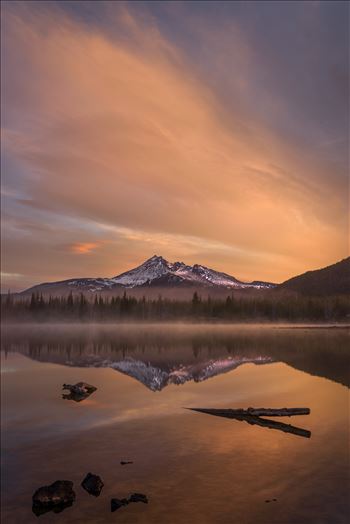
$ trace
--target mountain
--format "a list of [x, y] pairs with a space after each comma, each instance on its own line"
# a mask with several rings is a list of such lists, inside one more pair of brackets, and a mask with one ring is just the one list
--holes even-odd
[[273, 284], [264, 282], [248, 283], [244, 283], [225, 273], [219, 272], [198, 264], [192, 266], [179, 262], [172, 263], [167, 261], [163, 257], [155, 255], [139, 266], [112, 279], [115, 283], [132, 288], [138, 286], [142, 286], [177, 285], [181, 284], [190, 285], [202, 285], [217, 286], [229, 288], [240, 288], [253, 287], [257, 288], [268, 287], [272, 287]]
[[282, 290], [291, 291], [307, 295], [319, 295], [319, 296], [343, 294], [350, 294], [350, 257], [349, 257], [339, 262], [319, 270], [309, 271], [301, 275], [292, 278], [279, 285], [277, 289]]
[[153, 391], [160, 391], [165, 387], [171, 384], [178, 385], [182, 385], [189, 381], [200, 382], [235, 369], [241, 365], [248, 363], [261, 364], [270, 363], [271, 359], [262, 357], [254, 358], [235, 358], [229, 357], [225, 359], [217, 360], [210, 360], [198, 363], [187, 365], [179, 365], [178, 367], [169, 369], [153, 365], [149, 362], [144, 362], [130, 357], [121, 361], [107, 364], [107, 366], [119, 371], [137, 380]]
[[34, 292], [56, 295], [72, 292], [89, 292], [93, 293], [110, 292], [117, 293], [129, 289], [138, 289], [145, 294], [145, 288], [164, 289], [170, 288], [213, 289], [221, 290], [240, 289], [270, 289], [276, 284], [260, 281], [256, 281], [249, 283], [242, 282], [230, 275], [196, 264], [191, 266], [181, 262], [169, 262], [162, 257], [154, 255], [139, 266], [112, 278], [80, 278], [48, 283], [39, 284], [20, 293], [27, 294]]
[[160, 294], [176, 299], [191, 298], [194, 291], [221, 296], [226, 296], [228, 291], [236, 290], [247, 291], [253, 291], [270, 290], [274, 287], [274, 292], [288, 292], [320, 296], [350, 294], [350, 257], [325, 268], [308, 272], [290, 279], [278, 285], [268, 282], [257, 280], [250, 282], [243, 282], [232, 276], [198, 264], [188, 265], [182, 262], [169, 262], [161, 256], [154, 255], [137, 267], [123, 273], [110, 278], [77, 278], [54, 282], [42, 283], [23, 291], [18, 295], [29, 295], [34, 292], [54, 296], [83, 293], [121, 295], [127, 290], [128, 294], [141, 297], [145, 295], [150, 298], [155, 298]]

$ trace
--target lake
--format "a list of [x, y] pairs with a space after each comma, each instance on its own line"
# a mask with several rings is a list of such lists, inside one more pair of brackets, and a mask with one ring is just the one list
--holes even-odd
[[[53, 522], [62, 523], [143, 523], [334, 524], [348, 522], [349, 452], [348, 444], [349, 430], [349, 330], [345, 328], [290, 326], [170, 325], [126, 325], [76, 325], [4, 326], [2, 340], [2, 488], [3, 492], [2, 519], [9, 523]], [[293, 432], [250, 424], [245, 421], [192, 411], [184, 408], [246, 408], [250, 406], [271, 408], [288, 407], [309, 407], [311, 414], [274, 419], [302, 430]], [[31, 497], [35, 490], [58, 480], [73, 480], [76, 499], [72, 506], [57, 514], [49, 512], [38, 517], [32, 512]], [[98, 389], [81, 402], [62, 398], [62, 385], [80, 381], [94, 385]], [[133, 503], [111, 514], [110, 501], [112, 497], [123, 498], [134, 492], [147, 494], [149, 504]], [[79, 486], [88, 471], [100, 475], [104, 483], [101, 495], [96, 499]], [[122, 466], [121, 460], [134, 463]]]

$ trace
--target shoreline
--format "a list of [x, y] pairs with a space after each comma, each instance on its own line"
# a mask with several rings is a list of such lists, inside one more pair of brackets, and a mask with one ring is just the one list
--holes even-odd
[[253, 322], [248, 321], [238, 322], [209, 321], [205, 320], [201, 321], [186, 320], [162, 321], [140, 321], [126, 320], [121, 322], [101, 321], [97, 322], [61, 321], [57, 321], [37, 322], [33, 321], [25, 322], [1, 322], [1, 327], [5, 329], [7, 328], [30, 327], [64, 327], [69, 326], [82, 327], [86, 328], [91, 327], [117, 327], [121, 326], [132, 327], [140, 327], [140, 326], [157, 328], [176, 327], [182, 326], [187, 327], [194, 326], [216, 327], [259, 328], [294, 329], [350, 329], [350, 323], [344, 323], [340, 322], [336, 323], [298, 322], [288, 322], [284, 321], [278, 322]]

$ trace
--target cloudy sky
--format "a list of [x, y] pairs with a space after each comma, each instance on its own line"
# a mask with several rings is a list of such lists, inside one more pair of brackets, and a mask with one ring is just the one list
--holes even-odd
[[1, 118], [2, 152], [2, 289], [19, 290], [38, 282], [84, 276], [113, 276], [156, 254], [172, 260], [204, 264], [246, 280], [263, 279], [278, 282], [309, 269], [321, 267], [348, 256], [348, 56], [349, 52], [348, 3], [335, 1], [275, 2], [104, 2], [84, 1], [48, 2], [2, 2]]

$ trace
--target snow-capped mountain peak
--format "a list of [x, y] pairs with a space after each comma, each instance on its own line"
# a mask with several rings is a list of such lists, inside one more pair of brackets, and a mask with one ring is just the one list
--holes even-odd
[[133, 269], [115, 277], [111, 279], [114, 283], [123, 285], [127, 287], [132, 287], [139, 286], [147, 282], [152, 281], [170, 272], [170, 267], [168, 262], [164, 258], [160, 256], [154, 255], [139, 266]]
[[264, 289], [274, 287], [274, 284], [258, 281], [247, 283], [238, 280], [232, 276], [225, 273], [216, 271], [199, 264], [188, 265], [181, 261], [169, 262], [161, 256], [154, 255], [135, 268], [111, 278], [85, 278], [71, 279], [63, 281], [41, 284], [25, 291], [23, 293], [38, 291], [47, 293], [52, 291], [54, 294], [59, 290], [77, 291], [82, 292], [87, 291], [92, 293], [106, 291], [111, 291], [115, 288], [133, 288], [150, 286], [162, 288], [182, 286], [189, 287], [200, 287], [228, 289], [240, 289], [247, 288]]
[[198, 264], [191, 266], [179, 261], [174, 262], [170, 262], [166, 260], [161, 256], [154, 255], [139, 266], [133, 269], [111, 279], [115, 284], [119, 284], [131, 288], [147, 284], [149, 285], [154, 284], [159, 280], [159, 284], [166, 285], [165, 276], [169, 277], [169, 283], [183, 283], [197, 285], [216, 286], [230, 288], [263, 287], [272, 287], [272, 284], [260, 282], [256, 285], [255, 283], [244, 283], [225, 273], [219, 272]]

